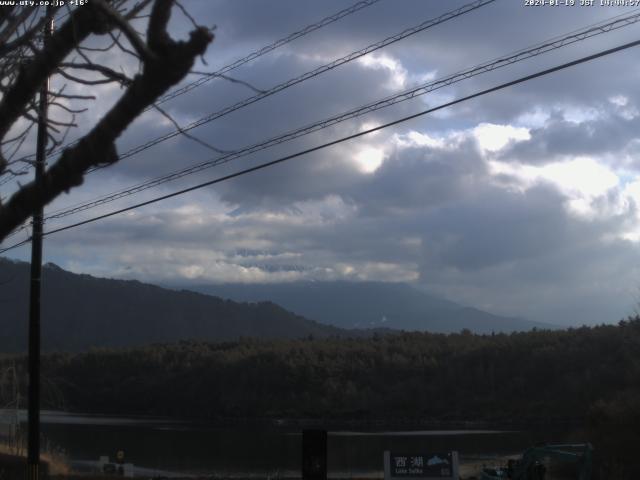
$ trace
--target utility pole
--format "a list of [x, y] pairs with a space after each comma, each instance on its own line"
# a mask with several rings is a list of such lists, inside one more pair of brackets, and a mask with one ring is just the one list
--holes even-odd
[[[29, 332], [28, 361], [29, 374], [28, 395], [28, 441], [27, 480], [38, 480], [40, 475], [39, 469], [40, 445], [40, 326], [42, 254], [43, 207], [39, 207], [33, 217], [30, 288]], [[37, 146], [35, 168], [35, 185], [41, 185], [45, 164], [47, 137], [48, 97], [49, 79], [47, 78], [41, 87], [39, 96], [38, 117]], [[47, 46], [53, 30], [53, 8], [48, 6], [46, 12], [46, 19], [43, 35], [43, 49]]]

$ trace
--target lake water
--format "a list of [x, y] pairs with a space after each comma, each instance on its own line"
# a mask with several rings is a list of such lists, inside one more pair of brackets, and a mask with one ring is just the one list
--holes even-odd
[[[169, 476], [171, 472], [180, 473], [217, 475], [294, 476], [300, 473], [302, 429], [290, 427], [219, 427], [190, 422], [150, 419], [79, 415], [55, 412], [44, 412], [42, 416], [42, 432], [46, 443], [64, 450], [70, 461], [79, 468], [92, 467], [100, 456], [108, 455], [112, 460], [119, 449], [125, 452], [125, 461], [145, 469], [146, 474], [158, 473]], [[328, 464], [330, 475], [349, 478], [355, 476], [382, 476], [384, 450], [412, 453], [457, 450], [463, 460], [488, 458], [498, 455], [519, 453], [536, 442], [566, 440], [556, 435], [552, 438], [545, 438], [545, 434], [519, 431], [467, 430], [431, 430], [409, 429], [405, 426], [402, 430], [374, 431], [360, 431], [346, 430], [328, 431]]]

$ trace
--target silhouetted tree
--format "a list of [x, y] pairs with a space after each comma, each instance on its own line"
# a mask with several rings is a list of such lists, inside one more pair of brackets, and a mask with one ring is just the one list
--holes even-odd
[[[64, 17], [47, 42], [41, 41], [46, 14], [43, 7], [0, 6], [0, 179], [20, 173], [26, 159], [13, 158], [27, 138], [37, 120], [37, 93], [50, 75], [61, 75], [73, 85], [92, 86], [114, 82], [123, 86], [123, 94], [85, 135], [62, 151], [56, 162], [47, 169], [41, 186], [30, 183], [23, 185], [9, 198], [0, 203], [0, 241], [31, 216], [37, 207], [45, 205], [61, 194], [82, 183], [85, 174], [91, 168], [113, 164], [119, 160], [114, 142], [133, 121], [161, 95], [189, 73], [197, 57], [204, 54], [213, 37], [211, 29], [195, 25], [186, 41], [177, 41], [171, 38], [167, 29], [174, 3], [193, 21], [177, 0], [91, 0], [67, 10], [57, 7], [48, 12]], [[68, 129], [75, 126], [75, 115], [83, 111], [73, 106], [75, 102], [95, 99], [93, 92], [70, 92], [63, 88], [50, 92], [51, 107], [58, 112], [48, 120], [49, 153], [61, 145]], [[130, 77], [103, 59], [109, 58], [116, 63], [120, 61], [121, 54], [133, 58], [136, 65], [128, 70], [139, 72]], [[138, 34], [137, 27], [140, 22], [146, 22], [146, 34]], [[104, 37], [105, 41], [93, 37]]]

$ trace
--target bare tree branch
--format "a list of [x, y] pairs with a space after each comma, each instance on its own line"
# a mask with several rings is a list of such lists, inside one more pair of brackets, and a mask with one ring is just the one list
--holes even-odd
[[198, 28], [199, 26], [192, 15], [186, 10], [179, 0], [175, 0], [175, 2], [176, 6], [180, 9], [183, 14], [192, 24], [195, 28]]
[[95, 100], [97, 96], [93, 95], [85, 95], [69, 94], [65, 94], [53, 92], [49, 92], [50, 95], [54, 97], [61, 98], [69, 99], [88, 100]]
[[20, 15], [14, 16], [3, 29], [0, 33], [0, 45], [5, 45], [9, 38], [14, 35], [20, 26], [34, 13], [32, 10], [26, 8], [21, 11]]
[[120, 39], [120, 35], [114, 35], [113, 32], [109, 32], [110, 37], [111, 37], [114, 44], [117, 45], [120, 50], [130, 55], [139, 60], [141, 60], [141, 56], [134, 51], [133, 51], [127, 48], [121, 43]]
[[230, 153], [230, 151], [223, 150], [216, 147], [198, 138], [184, 130], [174, 118], [159, 106], [154, 103], [153, 108], [155, 109], [171, 122], [178, 131], [187, 138], [217, 153], [222, 154]]
[[96, 20], [95, 9], [90, 3], [86, 8], [79, 8], [73, 12], [69, 21], [53, 34], [47, 46], [27, 65], [21, 67], [17, 78], [0, 102], [0, 138], [4, 138], [9, 129], [22, 113], [26, 105], [34, 96], [47, 77], [57, 68], [59, 63], [70, 53], [78, 42], [83, 40], [95, 29], [102, 25]]
[[135, 18], [138, 18], [138, 14], [151, 3], [152, 0], [143, 0], [139, 2], [135, 5], [135, 6], [131, 8], [129, 12], [125, 15], [126, 20], [131, 20]]
[[125, 18], [122, 17], [119, 13], [103, 0], [93, 0], [98, 7], [112, 20], [127, 38], [138, 54], [144, 61], [148, 61], [153, 60], [154, 53], [147, 46]]
[[81, 69], [99, 72], [100, 73], [107, 78], [111, 79], [111, 81], [116, 81], [124, 85], [129, 85], [133, 80], [123, 74], [103, 65], [97, 64], [90, 61], [87, 63], [83, 63], [65, 62], [60, 65], [62, 68]]
[[[207, 28], [200, 27], [192, 31], [187, 41], [173, 41], [166, 30], [171, 12], [172, 0], [154, 0], [148, 25], [146, 49], [151, 53], [143, 58], [141, 72], [133, 78], [121, 97], [96, 125], [81, 139], [64, 150], [55, 164], [47, 169], [40, 184], [30, 183], [21, 187], [0, 209], [0, 240], [25, 221], [37, 207], [45, 205], [60, 194], [82, 183], [84, 175], [89, 168], [112, 164], [118, 160], [115, 141], [130, 124], [150, 105], [173, 85], [177, 83], [191, 70], [196, 59], [203, 54], [214, 36]], [[19, 99], [8, 103], [6, 95], [0, 105], [0, 138], [4, 137], [8, 129], [21, 114], [34, 95], [34, 89], [52, 72], [59, 68], [64, 58], [92, 32], [109, 33], [108, 29], [114, 24], [120, 29], [112, 14], [105, 14], [104, 8], [98, 7], [75, 9], [69, 21], [52, 37], [51, 46], [37, 56], [27, 68], [20, 72], [19, 77], [28, 80], [28, 86], [13, 85], [9, 90], [19, 93]], [[66, 98], [71, 96], [59, 93], [57, 98]]]
[[[248, 82], [223, 74], [215, 74], [215, 76], [221, 78], [230, 82], [242, 85], [248, 88], [256, 93], [265, 93], [266, 91], [258, 88], [254, 86]], [[189, 73], [193, 74], [205, 76], [209, 77], [213, 75], [211, 72], [192, 71]]]
[[69, 113], [74, 114], [84, 113], [84, 112], [88, 111], [88, 108], [76, 109], [72, 109], [56, 101], [51, 101], [53, 102], [49, 102], [49, 106], [54, 106], [60, 108]]

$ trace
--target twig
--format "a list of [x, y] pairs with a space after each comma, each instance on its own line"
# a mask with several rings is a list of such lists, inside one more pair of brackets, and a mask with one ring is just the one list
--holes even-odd
[[243, 80], [237, 79], [224, 74], [213, 74], [209, 72], [191, 71], [190, 74], [193, 74], [205, 76], [213, 78], [218, 77], [228, 81], [234, 83], [240, 84], [248, 88], [257, 93], [262, 93], [260, 94], [266, 93], [266, 90], [259, 89], [248, 82]]
[[69, 80], [82, 84], [87, 85], [97, 85], [106, 84], [114, 82], [121, 82], [119, 80], [112, 78], [107, 78], [95, 80], [90, 80], [81, 78], [70, 74], [61, 69], [56, 69], [56, 72]]
[[191, 14], [187, 11], [181, 3], [180, 1], [176, 0], [175, 1], [176, 6], [180, 9], [183, 14], [192, 24], [195, 28], [199, 28], [200, 26], [195, 20]]
[[84, 112], [88, 111], [88, 108], [76, 109], [72, 109], [58, 102], [54, 101], [53, 101], [49, 103], [49, 106], [55, 106], [64, 110], [69, 113], [74, 114], [84, 113]]
[[193, 141], [213, 151], [220, 154], [224, 154], [231, 153], [230, 151], [220, 149], [194, 136], [183, 130], [181, 126], [165, 111], [160, 107], [154, 103], [153, 107], [171, 122], [178, 131], [183, 135]]
[[61, 64], [61, 67], [66, 68], [77, 69], [81, 69], [99, 72], [106, 77], [110, 78], [115, 81], [117, 81], [124, 85], [129, 85], [133, 80], [122, 73], [117, 72], [110, 68], [103, 65], [97, 64], [89, 60], [88, 63], [82, 63], [66, 62]]
[[109, 34], [115, 44], [116, 45], [125, 53], [127, 53], [139, 60], [141, 60], [141, 57], [135, 52], [129, 49], [122, 45], [120, 41], [119, 36], [114, 35], [113, 32], [109, 32]]
[[64, 94], [52, 92], [50, 90], [49, 94], [54, 97], [61, 98], [70, 99], [91, 100], [95, 100], [97, 96], [91, 95], [84, 95], [68, 94]]
[[[145, 8], [151, 3], [151, 0], [143, 0], [140, 2], [129, 11], [125, 16], [126, 20], [131, 20], [137, 17], [138, 19], [137, 14]], [[142, 17], [146, 17], [151, 15], [145, 15]]]
[[119, 12], [113, 8], [103, 0], [92, 0], [102, 11], [106, 15], [114, 22], [123, 33], [144, 61], [151, 61], [155, 59], [155, 55], [152, 51], [141, 39], [137, 32], [135, 31], [127, 20], [121, 16]]

